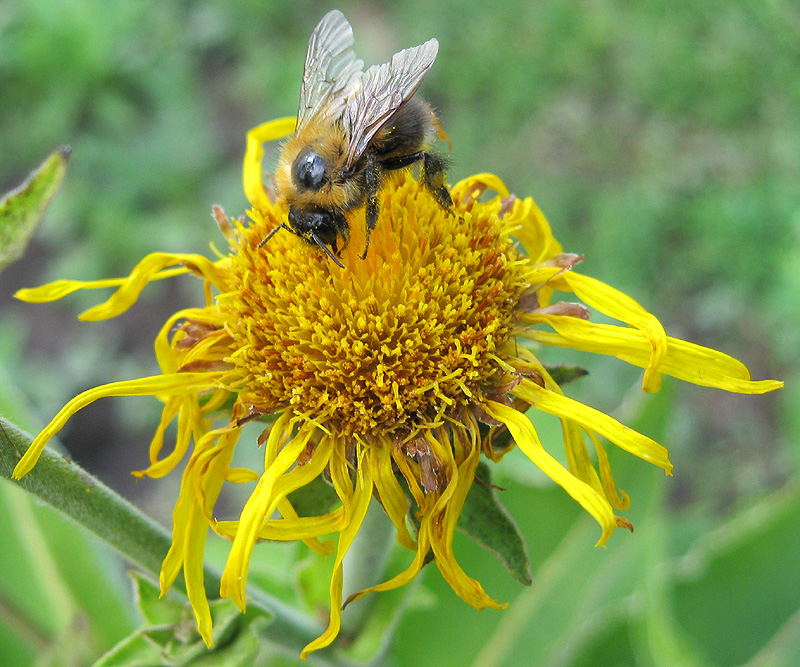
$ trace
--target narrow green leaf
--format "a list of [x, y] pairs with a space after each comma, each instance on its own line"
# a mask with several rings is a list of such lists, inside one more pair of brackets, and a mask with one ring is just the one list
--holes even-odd
[[[115, 556], [88, 531], [75, 530], [74, 523], [10, 483], [2, 481], [0, 487], [0, 560], [5, 565], [0, 574], [0, 614], [4, 626], [14, 628], [14, 642], [24, 640], [37, 655], [51, 654], [66, 655], [60, 646], [71, 639], [85, 649], [82, 664], [108, 649], [131, 631], [136, 625], [124, 579], [116, 568]], [[84, 633], [92, 641], [76, 642], [76, 633]], [[1, 654], [5, 655], [7, 641], [0, 637]]]
[[524, 585], [530, 585], [532, 581], [527, 549], [523, 538], [515, 522], [499, 500], [496, 491], [491, 485], [491, 473], [489, 467], [485, 462], [480, 462], [476, 472], [476, 481], [470, 490], [458, 521], [458, 528], [478, 543], [495, 554], [514, 578]]
[[0, 269], [19, 258], [24, 252], [32, 235], [61, 184], [69, 161], [70, 151], [69, 147], [62, 147], [49, 155], [26, 179], [20, 186], [0, 198]]
[[184, 613], [184, 604], [169, 596], [161, 597], [159, 586], [149, 578], [136, 571], [131, 571], [130, 575], [134, 583], [135, 601], [147, 624], [152, 626], [163, 625], [174, 625], [182, 620]]
[[502, 615], [494, 632], [471, 663], [471, 667], [497, 667], [515, 664], [548, 665], [572, 665], [600, 629], [594, 624], [601, 623], [603, 627], [613, 620], [613, 607], [619, 608], [637, 581], [637, 545], [631, 540], [617, 544], [605, 551], [594, 547], [593, 542], [596, 538], [596, 527], [587, 516], [582, 516], [572, 526], [559, 545], [534, 573], [534, 585], [523, 590]]
[[[243, 616], [230, 601], [217, 601], [212, 606], [212, 615], [215, 625], [215, 647], [210, 651], [199, 643], [198, 652], [188, 656], [178, 664], [187, 667], [251, 667], [260, 649], [259, 638], [270, 621], [269, 617], [256, 610]], [[216, 636], [216, 627], [221, 629], [220, 637]], [[223, 614], [228, 620], [222, 620]]]
[[149, 640], [143, 631], [138, 631], [124, 639], [98, 660], [91, 667], [164, 667], [165, 663], [162, 657], [162, 648], [156, 643]]
[[[231, 601], [216, 600], [210, 604], [214, 627], [214, 646], [209, 650], [200, 638], [195, 629], [188, 603], [180, 607], [176, 622], [143, 627], [126, 638], [95, 663], [93, 667], [198, 667], [204, 665], [219, 667], [243, 667], [252, 665], [260, 647], [259, 640], [270, 621], [269, 615], [257, 609], [243, 616]], [[147, 598], [156, 588], [144, 579], [139, 579], [137, 584]]]

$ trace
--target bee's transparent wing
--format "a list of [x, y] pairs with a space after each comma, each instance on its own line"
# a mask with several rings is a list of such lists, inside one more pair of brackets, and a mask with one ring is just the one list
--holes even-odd
[[319, 114], [322, 118], [341, 115], [347, 98], [359, 85], [363, 71], [363, 61], [357, 59], [353, 50], [354, 41], [352, 28], [342, 13], [336, 9], [324, 16], [310, 36], [304, 70], [297, 123], [297, 130], [301, 129], [309, 120]]
[[375, 135], [399, 108], [406, 101], [412, 97], [433, 64], [438, 52], [438, 40], [432, 39], [419, 46], [403, 50], [395, 54], [389, 63], [373, 66], [363, 73], [360, 90], [347, 100], [342, 119], [345, 128], [350, 138], [350, 145], [345, 164], [350, 167], [364, 154]]

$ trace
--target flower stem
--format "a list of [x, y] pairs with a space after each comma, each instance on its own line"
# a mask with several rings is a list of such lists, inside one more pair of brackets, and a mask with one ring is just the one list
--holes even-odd
[[[379, 583], [385, 573], [395, 543], [393, 525], [377, 502], [373, 499], [357, 535], [344, 559], [343, 578], [343, 598]], [[342, 633], [353, 638], [362, 627], [373, 601], [373, 596], [368, 596], [350, 604], [342, 618]]]

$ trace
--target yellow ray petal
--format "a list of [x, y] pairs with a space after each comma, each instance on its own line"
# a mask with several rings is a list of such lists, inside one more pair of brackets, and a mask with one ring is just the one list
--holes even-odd
[[[614, 356], [628, 363], [644, 368], [650, 361], [650, 344], [638, 330], [613, 325], [593, 323], [570, 317], [536, 314], [522, 317], [529, 324], [546, 323], [554, 328], [555, 332], [532, 329], [519, 334], [546, 345], [569, 348]], [[696, 384], [739, 393], [758, 394], [768, 392], [783, 387], [783, 382], [770, 380], [752, 381], [748, 370], [741, 362], [721, 352], [672, 337], [667, 337], [667, 355], [660, 368], [660, 372]]]
[[209, 527], [208, 521], [225, 479], [224, 473], [230, 463], [238, 436], [239, 428], [222, 434], [210, 460], [198, 459], [200, 469], [198, 473], [203, 479], [195, 479], [195, 485], [200, 487], [201, 493], [196, 499], [192, 520], [187, 526], [186, 550], [183, 568], [188, 597], [196, 618], [198, 630], [207, 647], [212, 646], [212, 623], [204, 583], [204, 549]]
[[391, 579], [378, 585], [372, 586], [350, 595], [343, 606], [343, 608], [355, 601], [371, 593], [388, 591], [406, 585], [418, 575], [425, 563], [430, 547], [429, 529], [430, 525], [430, 515], [423, 513], [422, 521], [420, 526], [415, 557], [412, 562], [406, 570], [398, 574]]
[[168, 398], [162, 411], [162, 415], [149, 449], [149, 457], [151, 464], [146, 470], [132, 472], [136, 477], [140, 478], [146, 475], [155, 478], [161, 477], [171, 471], [184, 455], [188, 449], [190, 439], [188, 429], [178, 427], [178, 435], [175, 448], [165, 459], [159, 461], [159, 455], [164, 443], [165, 430], [183, 408], [184, 398], [179, 396], [173, 396]]
[[279, 501], [289, 493], [319, 475], [328, 463], [333, 448], [330, 438], [322, 438], [315, 449], [311, 461], [302, 466], [296, 466], [291, 472], [287, 472], [297, 461], [315, 431], [314, 426], [306, 426], [301, 428], [297, 435], [284, 445], [273, 462], [264, 472], [242, 511], [239, 526], [222, 576], [220, 594], [224, 597], [230, 598], [243, 612], [245, 608], [245, 591], [247, 574], [252, 551], [264, 525], [276, 508]]
[[178, 311], [168, 318], [157, 335], [154, 346], [157, 360], [163, 373], [169, 373], [176, 372], [183, 363], [184, 351], [174, 349], [171, 340], [175, 331], [175, 325], [182, 320], [193, 320], [215, 325], [221, 326], [220, 317], [218, 311], [205, 308], [186, 308]]
[[352, 512], [348, 518], [347, 525], [340, 534], [330, 587], [330, 597], [331, 603], [330, 618], [328, 627], [320, 637], [306, 645], [301, 654], [301, 659], [305, 659], [310, 653], [330, 644], [338, 634], [341, 626], [341, 615], [343, 576], [343, 560], [353, 541], [364, 519], [372, 496], [373, 482], [370, 468], [363, 460], [358, 467], [356, 474], [356, 487], [353, 494]]
[[482, 192], [488, 190], [495, 191], [500, 199], [508, 197], [510, 193], [501, 179], [494, 174], [488, 173], [481, 173], [470, 176], [455, 184], [451, 190], [454, 201], [458, 201], [477, 188]]
[[643, 383], [643, 391], [654, 392], [660, 388], [660, 380], [658, 372], [667, 354], [667, 337], [663, 327], [656, 317], [647, 311], [633, 299], [625, 294], [598, 280], [569, 270], [554, 279], [553, 284], [557, 289], [562, 282], [587, 305], [630, 325], [642, 332], [649, 342], [651, 349], [649, 362], [645, 368]]
[[511, 390], [513, 394], [523, 399], [537, 409], [559, 417], [563, 417], [574, 421], [587, 429], [602, 435], [621, 448], [653, 464], [663, 468], [670, 475], [673, 467], [669, 461], [667, 449], [650, 438], [622, 424], [610, 416], [563, 395], [545, 389], [530, 380], [524, 380]]
[[270, 202], [263, 185], [263, 177], [261, 164], [264, 152], [263, 143], [281, 138], [293, 132], [295, 128], [296, 119], [292, 117], [280, 119], [265, 123], [247, 132], [246, 147], [243, 169], [244, 192], [249, 202], [257, 209], [266, 209], [270, 207]]
[[19, 479], [33, 468], [46, 444], [65, 424], [71, 416], [84, 407], [101, 398], [114, 396], [159, 395], [173, 395], [199, 392], [214, 386], [223, 374], [218, 372], [207, 373], [183, 373], [161, 376], [154, 376], [108, 384], [85, 391], [68, 402], [53, 419], [48, 426], [37, 435], [30, 447], [17, 464], [12, 475], [14, 479]]
[[366, 453], [366, 459], [372, 470], [372, 475], [380, 501], [387, 515], [394, 525], [398, 542], [403, 546], [411, 550], [415, 550], [417, 545], [409, 533], [406, 518], [408, 510], [408, 500], [392, 469], [391, 444], [387, 438], [380, 438], [378, 442], [369, 447]]
[[173, 540], [169, 551], [162, 564], [160, 576], [161, 594], [166, 594], [182, 567], [188, 597], [196, 619], [198, 630], [206, 645], [210, 647], [212, 643], [212, 621], [204, 585], [204, 551], [209, 525], [208, 519], [225, 480], [225, 473], [231, 461], [239, 430], [229, 426], [206, 433], [198, 443], [183, 476], [179, 498], [173, 513]]
[[[43, 303], [55, 301], [65, 297], [77, 291], [85, 289], [99, 289], [111, 287], [118, 287], [126, 282], [128, 278], [109, 279], [93, 281], [59, 280], [34, 288], [24, 288], [17, 291], [13, 296], [28, 303]], [[151, 276], [150, 281], [155, 281], [186, 273], [189, 269], [185, 267], [176, 267], [161, 271]]]
[[224, 287], [224, 282], [212, 261], [202, 255], [192, 254], [151, 253], [137, 264], [126, 279], [122, 282], [115, 293], [106, 301], [83, 312], [78, 318], [84, 321], [95, 321], [112, 318], [129, 309], [135, 302], [141, 292], [148, 283], [160, 276], [163, 269], [179, 264], [186, 264], [186, 269], [200, 274], [207, 280], [221, 289]]
[[586, 447], [583, 432], [576, 422], [562, 417], [561, 421], [565, 452], [568, 465], [571, 472], [599, 492], [604, 491], [601, 481], [593, 465]]
[[558, 484], [596, 519], [603, 531], [598, 545], [602, 544], [609, 538], [616, 526], [616, 520], [608, 500], [589, 485], [575, 477], [544, 449], [533, 426], [527, 417], [512, 408], [493, 401], [486, 401], [480, 405], [493, 417], [506, 425], [518, 447], [546, 474]]
[[431, 546], [435, 555], [435, 562], [442, 575], [459, 597], [478, 610], [488, 607], [499, 609], [507, 607], [488, 596], [479, 582], [467, 575], [457, 562], [453, 550], [453, 539], [458, 518], [474, 479], [474, 475], [479, 459], [480, 450], [476, 447], [471, 452], [450, 481], [448, 487], [452, 489], [452, 495], [447, 501], [437, 508], [437, 518], [430, 524]]
[[552, 258], [562, 252], [562, 247], [553, 236], [549, 223], [540, 209], [532, 198], [526, 198], [519, 201], [508, 217], [508, 225], [518, 221], [519, 227], [512, 235], [522, 243], [532, 263], [540, 263]]
[[622, 490], [618, 491], [612, 473], [608, 457], [604, 448], [593, 432], [587, 432], [595, 447], [598, 458], [598, 465], [605, 494], [615, 509], [624, 510], [630, 508], [630, 497]]

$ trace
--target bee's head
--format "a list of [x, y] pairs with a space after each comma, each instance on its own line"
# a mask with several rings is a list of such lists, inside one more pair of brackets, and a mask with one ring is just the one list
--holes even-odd
[[292, 165], [292, 178], [295, 186], [300, 190], [319, 191], [329, 179], [329, 163], [310, 146], [299, 153]]
[[291, 206], [289, 210], [287, 229], [297, 235], [320, 248], [340, 267], [345, 268], [341, 262], [334, 253], [338, 253], [337, 237], [341, 234], [346, 241], [349, 230], [345, 219], [341, 212], [334, 210], [330, 211], [316, 208], [301, 209]]

